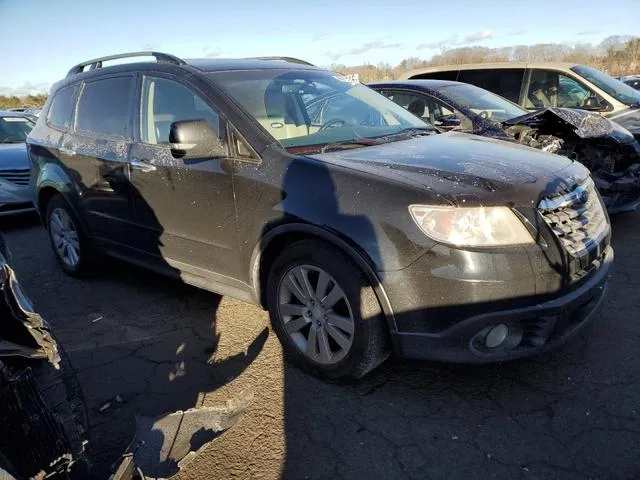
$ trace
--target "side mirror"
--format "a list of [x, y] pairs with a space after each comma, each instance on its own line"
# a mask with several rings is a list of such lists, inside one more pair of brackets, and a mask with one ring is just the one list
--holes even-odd
[[459, 118], [454, 114], [446, 114], [448, 115], [443, 115], [436, 118], [436, 126], [447, 128], [454, 128], [460, 126], [461, 122]]
[[173, 122], [170, 127], [169, 138], [171, 152], [174, 158], [189, 159], [199, 159], [223, 157], [227, 156], [227, 150], [226, 145], [218, 136], [209, 123], [203, 119], [191, 120]]

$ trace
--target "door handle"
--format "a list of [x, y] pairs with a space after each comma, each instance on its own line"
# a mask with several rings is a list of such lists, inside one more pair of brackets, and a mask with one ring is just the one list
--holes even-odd
[[156, 166], [144, 161], [142, 161], [138, 159], [132, 159], [130, 163], [131, 167], [136, 170], [138, 170], [144, 172], [151, 172], [156, 170]]

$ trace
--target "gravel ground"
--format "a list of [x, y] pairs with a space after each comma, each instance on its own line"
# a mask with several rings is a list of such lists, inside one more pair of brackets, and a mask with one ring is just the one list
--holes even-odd
[[40, 313], [50, 321], [78, 371], [90, 409], [91, 453], [96, 466], [96, 478], [106, 478], [110, 464], [123, 452], [135, 432], [135, 414], [155, 414], [202, 405], [218, 405], [251, 393], [253, 401], [239, 422], [211, 443], [180, 475], [184, 478], [390, 479], [459, 478], [537, 479], [542, 478], [640, 478], [640, 361], [638, 355], [640, 292], [640, 213], [614, 219], [615, 269], [607, 305], [593, 326], [582, 336], [562, 348], [540, 357], [506, 364], [469, 367], [392, 359], [358, 383], [328, 383], [306, 375], [282, 360], [282, 351], [274, 334], [268, 328], [268, 314], [253, 306], [208, 293], [118, 262], [110, 262], [101, 275], [85, 281], [65, 277], [55, 262], [44, 232], [33, 218], [5, 219], [0, 226], [13, 253], [13, 266]]

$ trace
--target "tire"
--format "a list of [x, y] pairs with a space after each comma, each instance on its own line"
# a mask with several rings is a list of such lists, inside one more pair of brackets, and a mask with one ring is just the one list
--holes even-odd
[[[57, 261], [65, 272], [71, 276], [76, 277], [86, 276], [94, 271], [94, 267], [97, 256], [96, 252], [84, 230], [80, 221], [66, 201], [60, 194], [52, 197], [47, 206], [46, 215], [46, 227], [49, 235], [49, 239]], [[69, 222], [64, 228], [70, 227], [73, 231], [70, 230], [65, 233], [67, 242], [72, 242], [78, 258], [73, 257], [65, 258], [64, 254], [59, 247], [59, 240], [60, 222], [65, 223], [65, 221]]]
[[[290, 245], [275, 260], [269, 272], [267, 282], [267, 303], [272, 325], [283, 347], [286, 357], [295, 364], [316, 374], [330, 378], [360, 378], [383, 362], [389, 355], [388, 327], [374, 290], [362, 272], [345, 253], [323, 242], [315, 240], [303, 240]], [[298, 289], [304, 286], [305, 279], [308, 286], [304, 293]]]

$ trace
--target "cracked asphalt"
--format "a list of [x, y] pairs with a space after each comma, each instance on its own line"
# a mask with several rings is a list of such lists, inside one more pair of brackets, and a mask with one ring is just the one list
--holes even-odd
[[363, 380], [351, 383], [326, 383], [285, 364], [275, 335], [268, 330], [268, 315], [260, 309], [229, 298], [217, 296], [115, 261], [108, 263], [104, 272], [92, 279], [78, 280], [65, 276], [56, 264], [44, 232], [34, 219], [5, 220], [0, 226], [14, 255], [12, 263], [38, 311], [50, 322], [78, 372], [86, 396], [91, 422], [91, 451], [97, 478], [106, 478], [110, 464], [125, 450], [135, 431], [135, 414], [155, 414], [202, 405], [218, 405], [250, 393], [254, 399], [238, 423], [212, 442], [179, 476], [183, 478], [399, 479], [480, 478], [529, 479], [640, 478], [640, 364], [638, 342], [640, 335], [640, 213], [613, 219], [616, 260], [608, 302], [600, 317], [584, 335], [555, 351], [536, 358], [488, 366], [460, 366], [392, 359]]

